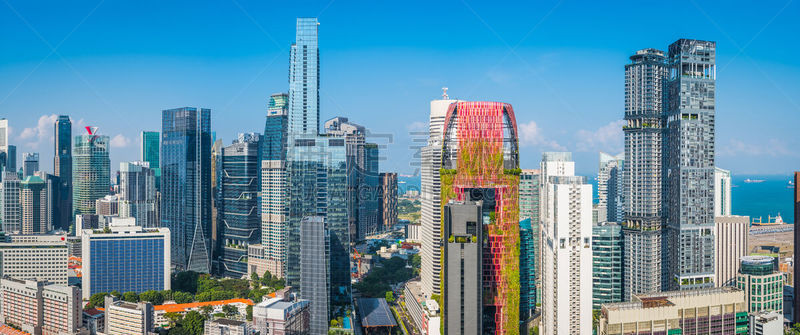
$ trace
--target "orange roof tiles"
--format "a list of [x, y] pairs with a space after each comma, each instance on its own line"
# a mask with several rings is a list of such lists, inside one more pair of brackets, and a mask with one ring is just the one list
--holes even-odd
[[182, 304], [170, 304], [153, 306], [155, 311], [164, 311], [165, 313], [174, 312], [183, 312], [191, 308], [196, 308], [208, 305], [212, 306], [225, 305], [235, 303], [243, 303], [249, 305], [254, 305], [253, 301], [246, 299], [233, 299], [217, 301], [199, 302], [188, 303]]
[[6, 325], [2, 325], [1, 327], [0, 325], [0, 334], [5, 335], [30, 335], [32, 334], [23, 331], [17, 330], [11, 327]]

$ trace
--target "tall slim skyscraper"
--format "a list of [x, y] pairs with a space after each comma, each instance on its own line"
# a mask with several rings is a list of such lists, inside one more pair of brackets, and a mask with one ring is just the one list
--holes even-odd
[[149, 167], [154, 173], [156, 190], [160, 190], [160, 183], [161, 173], [159, 156], [160, 158], [160, 134], [156, 131], [143, 131], [141, 134], [141, 145], [140, 160], [149, 163]]
[[50, 230], [49, 223], [50, 214], [49, 211], [49, 200], [46, 182], [37, 176], [29, 176], [20, 182], [21, 229], [22, 234], [28, 234], [45, 233]]
[[542, 176], [542, 238], [548, 242], [543, 246], [542, 259], [542, 324], [541, 333], [546, 334], [582, 334], [591, 332], [592, 284], [592, 188], [585, 178], [574, 176], [574, 163], [571, 158], [571, 153], [544, 153], [541, 164]]
[[34, 153], [23, 153], [23, 178], [26, 177], [31, 176], [37, 171], [39, 171], [39, 153], [32, 152]]
[[290, 78], [288, 130], [290, 134], [301, 135], [317, 135], [319, 131], [319, 62], [318, 29], [319, 24], [316, 18], [298, 18], [296, 28], [296, 42], [291, 46], [290, 59]]
[[210, 243], [211, 223], [211, 109], [184, 107], [162, 111], [162, 148], [160, 160], [162, 171], [162, 198], [160, 211], [162, 226], [170, 229], [171, 233], [172, 263], [179, 269], [207, 273], [211, 272], [211, 247]]
[[247, 256], [248, 245], [261, 243], [258, 193], [260, 188], [258, 183], [261, 167], [258, 160], [258, 154], [261, 138], [259, 134], [250, 133], [248, 134], [239, 134], [238, 139], [229, 146], [223, 148], [222, 155], [221, 178], [221, 206], [218, 210], [219, 219], [222, 224], [218, 225], [220, 239], [218, 260], [220, 265], [219, 273], [227, 277], [241, 278], [247, 274], [247, 263], [243, 261]]
[[426, 298], [430, 298], [434, 295], [440, 295], [441, 249], [441, 188], [440, 179], [441, 157], [444, 121], [447, 113], [448, 107], [458, 100], [452, 100], [444, 93], [442, 99], [430, 101], [429, 135], [427, 145], [421, 149], [421, 188], [420, 192], [421, 204], [421, 267], [421, 289]]
[[732, 208], [731, 175], [730, 171], [715, 167], [714, 176], [714, 216], [727, 216], [732, 215]]
[[662, 118], [662, 114], [665, 107], [666, 81], [668, 74], [664, 53], [656, 49], [642, 49], [630, 57], [631, 63], [625, 66], [625, 106], [623, 131], [625, 138], [625, 150], [623, 178], [623, 216], [622, 220], [625, 245], [625, 268], [624, 298], [627, 302], [635, 294], [659, 291], [662, 287], [662, 197], [662, 141], [664, 124]]
[[[528, 270], [533, 278], [533, 282], [527, 284], [529, 289], [528, 294], [521, 293], [521, 309], [531, 312], [535, 309], [536, 304], [540, 301], [541, 293], [541, 229], [540, 203], [541, 181], [541, 171], [538, 169], [523, 169], [520, 175], [519, 196], [519, 213], [521, 225], [521, 229], [520, 233], [523, 243], [528, 243], [526, 248], [521, 248], [521, 263], [523, 259], [527, 261], [529, 266]], [[523, 227], [522, 223], [528, 221]], [[524, 276], [523, 272], [520, 276]], [[528, 237], [529, 241], [525, 240]]]
[[158, 217], [158, 204], [155, 183], [155, 175], [154, 170], [149, 168], [149, 162], [121, 162], [119, 171], [120, 175], [119, 194], [119, 217], [124, 218], [131, 217], [136, 219], [136, 225], [146, 228], [155, 228], [160, 226], [160, 221]]
[[[449, 104], [443, 128], [442, 160], [440, 173], [441, 189], [441, 201], [447, 203], [452, 200], [463, 201], [482, 201], [483, 228], [486, 232], [482, 243], [483, 257], [482, 282], [481, 295], [483, 320], [481, 332], [493, 332], [499, 334], [515, 333], [519, 326], [519, 279], [519, 180], [518, 141], [515, 115], [511, 105], [498, 102], [458, 102]], [[450, 283], [450, 279], [443, 276], [441, 284]], [[452, 237], [442, 236], [443, 241]], [[452, 313], [444, 309], [445, 314]]]
[[680, 39], [669, 46], [668, 60], [670, 69], [670, 76], [667, 84], [668, 100], [665, 117], [664, 164], [666, 236], [667, 252], [664, 258], [667, 273], [661, 280], [671, 289], [688, 289], [714, 286], [714, 189], [713, 185], [715, 165], [715, 42], [684, 39]]
[[59, 228], [68, 231], [74, 219], [72, 207], [72, 185], [73, 181], [72, 172], [72, 124], [68, 115], [59, 115], [54, 125], [54, 175], [59, 177], [58, 204], [54, 209], [54, 228]]
[[288, 205], [288, 179], [286, 167], [287, 146], [288, 94], [284, 93], [275, 93], [270, 96], [259, 158], [260, 163], [261, 217], [261, 245], [250, 245], [248, 251], [249, 273], [257, 273], [262, 276], [266, 270], [273, 275], [283, 279], [286, 274], [286, 256]]
[[74, 141], [73, 164], [73, 202], [74, 214], [95, 214], [95, 201], [110, 193], [110, 164], [108, 148], [109, 136], [96, 135], [96, 127], [87, 127], [88, 134], [75, 136]]
[[296, 42], [291, 48], [290, 80], [287, 149], [287, 172], [289, 188], [289, 206], [287, 232], [286, 280], [289, 285], [300, 286], [301, 296], [303, 291], [300, 275], [301, 238], [300, 223], [305, 217], [320, 216], [324, 218], [329, 233], [330, 249], [329, 259], [330, 271], [329, 317], [334, 317], [333, 312], [351, 307], [350, 271], [350, 244], [349, 213], [347, 187], [347, 165], [345, 139], [341, 137], [319, 135], [319, 69], [318, 24], [316, 18], [297, 18]]
[[523, 322], [529, 319], [535, 312], [538, 294], [537, 277], [538, 262], [540, 263], [541, 258], [536, 249], [536, 245], [534, 241], [538, 242], [540, 238], [535, 234], [531, 219], [527, 218], [520, 221], [520, 264], [519, 268], [520, 276], [520, 321]]
[[715, 219], [714, 237], [715, 267], [715, 277], [714, 282], [717, 287], [726, 286], [733, 286], [740, 266], [740, 259], [748, 254], [748, 239], [750, 223], [750, 218], [747, 216], [717, 216]]
[[620, 222], [622, 219], [622, 198], [624, 157], [624, 153], [614, 156], [600, 151], [599, 167], [597, 179], [598, 185], [598, 207], [599, 211], [598, 218], [599, 222]]

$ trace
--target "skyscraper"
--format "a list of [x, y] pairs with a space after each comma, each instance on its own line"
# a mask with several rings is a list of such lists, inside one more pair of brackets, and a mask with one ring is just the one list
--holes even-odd
[[[793, 198], [794, 208], [794, 220], [795, 224], [800, 222], [800, 172], [794, 172], [793, 185], [794, 183], [794, 194]], [[796, 322], [800, 321], [800, 294], [795, 294], [793, 302], [793, 320]], [[800, 245], [800, 229], [796, 229], [794, 232], [794, 245]], [[794, 266], [793, 278], [800, 278], [800, 266]]]
[[457, 201], [451, 200], [444, 208], [443, 219], [444, 235], [448, 238], [443, 247], [443, 275], [445, 279], [442, 284], [443, 296], [444, 334], [484, 334], [483, 317], [482, 281], [483, 267], [482, 261], [485, 253], [483, 249], [483, 203], [479, 201]]
[[569, 153], [544, 153], [542, 160], [542, 238], [548, 241], [542, 252], [542, 333], [547, 334], [577, 334], [591, 332], [592, 283], [592, 186], [586, 183], [586, 178], [574, 176], [574, 164]]
[[96, 135], [96, 127], [87, 127], [88, 135], [79, 135], [74, 137], [73, 167], [73, 204], [74, 214], [95, 214], [95, 201], [110, 193], [110, 164], [108, 148], [109, 136]]
[[21, 233], [26, 234], [45, 233], [50, 230], [49, 223], [50, 214], [49, 211], [49, 199], [46, 184], [44, 180], [37, 176], [29, 176], [20, 182], [20, 196], [21, 218]]
[[[519, 212], [519, 181], [518, 142], [516, 122], [512, 105], [496, 102], [457, 102], [449, 105], [443, 127], [442, 163], [440, 172], [441, 190], [441, 201], [447, 204], [450, 200], [467, 201], [481, 201], [482, 223], [486, 233], [482, 247], [483, 255], [482, 284], [481, 293], [483, 319], [482, 332], [494, 332], [498, 334], [514, 333], [519, 328]], [[442, 285], [451, 281], [447, 278], [441, 278]], [[444, 314], [451, 313], [445, 307]]]
[[379, 213], [381, 218], [379, 222], [382, 231], [387, 231], [397, 223], [398, 214], [397, 210], [398, 200], [398, 194], [397, 173], [380, 173], [381, 197], [379, 207]]
[[625, 138], [625, 150], [623, 178], [623, 225], [625, 244], [625, 269], [624, 298], [626, 302], [635, 294], [659, 291], [662, 287], [662, 200], [662, 145], [663, 129], [662, 112], [666, 105], [665, 99], [668, 71], [663, 51], [655, 49], [642, 49], [630, 57], [631, 63], [625, 66], [625, 106], [623, 131]]
[[162, 226], [170, 229], [171, 235], [172, 263], [179, 269], [207, 273], [211, 272], [211, 247], [210, 243], [211, 221], [211, 109], [184, 107], [162, 111], [162, 148], [160, 162], [162, 173], [162, 198], [160, 211]]
[[304, 298], [300, 274], [301, 239], [300, 224], [304, 217], [323, 216], [329, 233], [329, 270], [330, 286], [328, 310], [330, 314], [339, 307], [349, 306], [351, 302], [350, 273], [350, 244], [349, 213], [347, 187], [347, 165], [345, 139], [341, 137], [319, 135], [319, 68], [318, 27], [317, 18], [297, 18], [296, 43], [291, 47], [289, 104], [287, 128], [287, 173], [289, 189], [289, 204], [288, 208], [286, 274], [287, 284], [299, 287]]
[[541, 258], [536, 249], [537, 244], [533, 242], [540, 239], [534, 232], [533, 224], [531, 218], [527, 218], [520, 221], [520, 264], [519, 268], [520, 276], [520, 321], [524, 322], [533, 315], [536, 308], [537, 297], [538, 293], [537, 278], [537, 264]]
[[733, 285], [744, 291], [745, 296], [746, 308], [750, 313], [756, 313], [762, 311], [776, 311], [780, 314], [783, 314], [783, 299], [784, 273], [777, 271], [777, 261], [774, 257], [760, 255], [762, 256], [745, 256], [741, 257], [739, 270], [735, 275]]
[[34, 153], [23, 153], [23, 178], [30, 176], [34, 174], [34, 172], [39, 171], [39, 153], [32, 152]]
[[260, 163], [261, 211], [261, 245], [250, 245], [248, 251], [249, 274], [254, 272], [262, 276], [267, 270], [273, 275], [283, 279], [286, 275], [285, 271], [287, 234], [288, 204], [288, 185], [286, 165], [287, 148], [288, 94], [284, 93], [272, 94], [269, 101], [259, 159]]
[[149, 162], [121, 162], [119, 170], [120, 174], [119, 195], [119, 216], [122, 218], [135, 218], [138, 226], [149, 228], [159, 227], [161, 223], [158, 217], [158, 207], [155, 183], [155, 175], [154, 170], [149, 168]]
[[599, 309], [602, 304], [621, 302], [623, 301], [623, 275], [624, 243], [621, 226], [613, 222], [605, 222], [593, 227], [592, 246], [593, 258], [592, 267], [593, 279], [592, 286], [593, 296], [592, 309]]
[[21, 231], [21, 218], [20, 195], [20, 180], [16, 172], [4, 171], [0, 171], [3, 176], [0, 185], [0, 222], [2, 225], [2, 231], [8, 234], [19, 234]]
[[310, 301], [310, 334], [328, 334], [329, 299], [331, 282], [330, 251], [330, 236], [323, 217], [315, 217], [309, 216], [304, 218], [300, 224], [300, 250], [300, 295]]
[[600, 151], [599, 167], [597, 180], [598, 184], [598, 202], [599, 216], [598, 221], [603, 222], [620, 222], [622, 219], [622, 199], [623, 179], [624, 153], [614, 156], [608, 154]]
[[219, 273], [227, 277], [241, 278], [248, 273], [246, 261], [248, 246], [252, 244], [257, 244], [261, 242], [260, 231], [261, 221], [259, 215], [259, 204], [258, 200], [260, 164], [258, 160], [258, 154], [261, 138], [259, 134], [251, 133], [247, 134], [239, 134], [238, 139], [222, 150], [221, 182], [221, 206], [218, 213], [221, 225], [218, 225], [220, 239], [219, 246]]
[[344, 138], [347, 152], [348, 196], [348, 206], [351, 211], [348, 215], [350, 219], [351, 241], [363, 240], [366, 236], [378, 233], [379, 203], [377, 196], [379, 183], [378, 150], [375, 144], [366, 142], [366, 130], [363, 126], [350, 122], [346, 117], [336, 117], [325, 122], [324, 127], [326, 134]]
[[[527, 243], [525, 248], [521, 247], [521, 263], [523, 259], [528, 262], [530, 276], [533, 276], [533, 282], [527, 284], [529, 291], [527, 297], [525, 292], [521, 293], [521, 306], [523, 310], [533, 311], [541, 296], [541, 226], [540, 207], [541, 173], [540, 169], [523, 169], [520, 175], [519, 198], [519, 209], [521, 226], [520, 235], [523, 243]], [[527, 222], [523, 226], [522, 222]], [[522, 272], [520, 276], [525, 276]]]
[[72, 172], [72, 124], [68, 115], [59, 115], [54, 125], [54, 175], [59, 177], [58, 204], [54, 209], [54, 228], [59, 228], [68, 231], [74, 219], [72, 207], [72, 185], [73, 181]]
[[15, 150], [12, 154], [10, 151], [9, 138], [9, 129], [8, 120], [5, 118], [0, 118], [0, 157], [0, 165], [2, 165], [2, 170], [12, 171], [16, 172], [15, 165]]
[[141, 145], [140, 160], [149, 163], [149, 167], [154, 173], [156, 191], [160, 189], [160, 183], [161, 173], [159, 156], [160, 158], [160, 134], [156, 131], [143, 131], [141, 134]]
[[714, 216], [727, 216], [732, 215], [731, 196], [731, 175], [730, 171], [715, 167], [714, 176]]
[[440, 290], [441, 254], [441, 192], [440, 175], [443, 132], [443, 125], [449, 106], [458, 100], [451, 100], [445, 92], [441, 100], [434, 100], [430, 102], [429, 135], [427, 145], [421, 149], [421, 188], [420, 192], [421, 204], [421, 216], [420, 220], [421, 228], [421, 289], [426, 298], [441, 294]]
[[289, 134], [302, 135], [317, 135], [319, 131], [319, 63], [318, 30], [319, 23], [316, 18], [298, 18], [296, 28], [296, 42], [291, 47], [290, 55], [289, 92], [289, 107], [288, 128]]
[[714, 211], [715, 125], [715, 42], [681, 39], [669, 46], [668, 60], [670, 69], [670, 76], [667, 86], [669, 104], [666, 109], [665, 120], [664, 158], [665, 206], [667, 254], [663, 258], [667, 272], [662, 280], [669, 288], [680, 289], [710, 287], [714, 285]]

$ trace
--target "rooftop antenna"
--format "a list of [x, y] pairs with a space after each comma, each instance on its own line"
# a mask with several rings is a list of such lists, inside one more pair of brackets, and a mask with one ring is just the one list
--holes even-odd
[[442, 93], [443, 100], [449, 100], [449, 97], [447, 93], [448, 88], [447, 87], [443, 87], [442, 89], [443, 91], [443, 95]]

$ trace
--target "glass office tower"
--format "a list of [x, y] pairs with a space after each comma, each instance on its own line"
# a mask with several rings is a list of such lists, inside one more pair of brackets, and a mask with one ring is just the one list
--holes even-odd
[[172, 262], [175, 267], [181, 270], [190, 270], [203, 273], [209, 273], [211, 269], [211, 248], [210, 244], [211, 220], [211, 109], [184, 107], [162, 111], [162, 155], [160, 159], [162, 174], [162, 198], [160, 211], [162, 226], [171, 229]]
[[68, 232], [73, 219], [72, 210], [72, 134], [71, 130], [72, 124], [68, 115], [59, 115], [54, 126], [54, 174], [59, 177], [59, 188], [58, 192], [59, 198], [54, 200], [58, 203], [53, 213], [54, 219], [54, 228], [60, 228]]
[[624, 244], [621, 226], [619, 224], [611, 222], [603, 222], [596, 226], [592, 227], [592, 250], [593, 254], [592, 271], [592, 286], [593, 298], [592, 309], [600, 309], [602, 304], [621, 302], [623, 301], [623, 254]]
[[664, 281], [671, 289], [688, 289], [714, 286], [714, 209], [715, 133], [715, 42], [681, 39], [669, 45], [668, 60], [669, 65], [668, 100], [665, 117], [664, 162], [666, 236], [667, 252], [664, 257], [665, 271]]
[[95, 201], [109, 194], [110, 190], [110, 162], [108, 148], [109, 137], [94, 134], [93, 128], [87, 127], [89, 134], [76, 136], [74, 138], [73, 163], [73, 202], [74, 214], [95, 214]]
[[247, 274], [247, 251], [249, 245], [260, 243], [260, 229], [259, 204], [258, 200], [260, 163], [258, 159], [258, 151], [261, 138], [257, 133], [241, 134], [233, 144], [222, 149], [221, 180], [221, 191], [220, 208], [218, 208], [218, 234], [220, 274], [227, 277], [236, 278], [241, 278]]
[[148, 162], [149, 164], [149, 168], [152, 169], [155, 175], [155, 184], [156, 190], [159, 190], [160, 185], [161, 171], [159, 163], [160, 151], [160, 134], [156, 131], [143, 131], [141, 134], [141, 161]]

